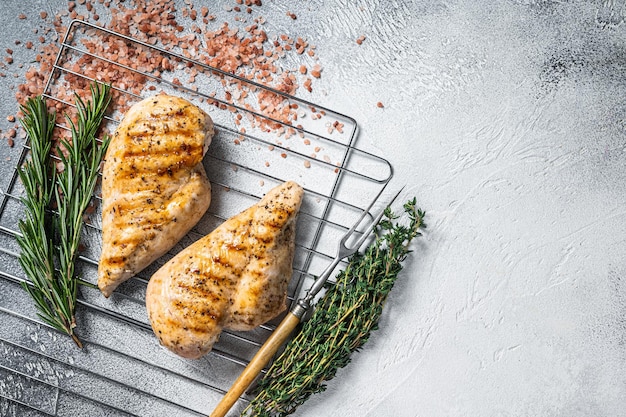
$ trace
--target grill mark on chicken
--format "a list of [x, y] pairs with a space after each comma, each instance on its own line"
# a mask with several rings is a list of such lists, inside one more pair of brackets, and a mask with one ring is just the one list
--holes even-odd
[[203, 215], [210, 203], [210, 185], [201, 161], [210, 143], [213, 132], [213, 124], [209, 116], [197, 107], [182, 98], [162, 94], [137, 103], [126, 114], [117, 129], [109, 146], [105, 160], [102, 189], [103, 205], [103, 247], [99, 267], [98, 285], [106, 297], [122, 282], [139, 272], [175, 245]]
[[291, 276], [295, 241], [295, 224], [303, 194], [302, 188], [294, 182], [286, 182], [268, 192], [260, 202], [229, 219], [209, 234], [178, 254], [151, 277], [146, 294], [146, 305], [152, 326], [162, 345], [183, 357], [197, 358], [211, 350], [223, 328], [238, 330], [249, 330], [270, 320], [285, 309], [287, 288]]
[[197, 283], [193, 283], [191, 284], [179, 284], [177, 293], [189, 295], [187, 296], [198, 298], [199, 301], [191, 303], [187, 302], [180, 305], [180, 316], [186, 318], [203, 311], [209, 310], [216, 313], [210, 313], [214, 317], [221, 316], [221, 312], [217, 309], [210, 307], [225, 299], [224, 296], [221, 292], [216, 292], [214, 288]]
[[[165, 206], [156, 207], [160, 202], [155, 198], [149, 197], [143, 198], [139, 197], [124, 204], [117, 205], [114, 209], [120, 217], [125, 214], [132, 215], [132, 220], [114, 219], [113, 224], [117, 226], [131, 225], [138, 226], [148, 225], [152, 228], [158, 228], [170, 222], [177, 222], [176, 218], [171, 216], [166, 210]], [[137, 236], [137, 239], [142, 239], [143, 237]]]
[[[160, 133], [156, 131], [148, 133], [152, 135], [160, 135], [162, 139], [156, 142], [147, 139], [147, 144], [142, 141], [138, 144], [130, 145], [123, 154], [124, 158], [141, 158], [149, 156], [155, 156], [151, 154], [160, 154], [166, 158], [171, 154], [179, 156], [184, 154], [189, 157], [189, 166], [195, 165], [202, 159], [203, 153], [203, 146], [197, 144], [185, 142], [179, 144], [177, 148], [172, 148], [171, 143], [178, 138], [191, 137], [195, 133], [190, 129], [186, 129], [167, 133]], [[141, 138], [145, 137], [142, 134]]]
[[172, 178], [180, 176], [179, 172], [183, 170], [183, 175], [190, 168], [200, 163], [199, 158], [195, 155], [181, 154], [180, 152], [171, 154], [164, 154], [157, 151], [152, 152], [154, 155], [145, 155], [133, 154], [128, 150], [124, 157], [127, 165], [120, 168], [117, 174], [118, 178], [123, 179], [140, 181], [144, 183], [148, 183], [155, 180], [160, 181], [159, 177], [167, 176]]

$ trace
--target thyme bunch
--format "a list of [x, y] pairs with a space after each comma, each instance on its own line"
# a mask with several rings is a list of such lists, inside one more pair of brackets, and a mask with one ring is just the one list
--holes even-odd
[[287, 416], [292, 413], [312, 395], [326, 390], [325, 382], [333, 378], [338, 370], [350, 363], [350, 355], [361, 348], [368, 340], [372, 331], [376, 329], [385, 302], [402, 268], [402, 263], [410, 252], [409, 245], [425, 226], [423, 220], [425, 213], [416, 207], [416, 200], [412, 199], [402, 206], [409, 219], [408, 225], [401, 224], [388, 206], [375, 232], [375, 241], [362, 253], [358, 253], [350, 258], [345, 269], [338, 274], [336, 284], [330, 287], [316, 305], [312, 317], [304, 323], [300, 331], [288, 344], [283, 352], [276, 360], [259, 384], [256, 396], [241, 415], [265, 417]]
[[[71, 133], [71, 141], [62, 138], [57, 149], [63, 168], [58, 174], [49, 159], [56, 116], [54, 112], [49, 113], [45, 101], [41, 96], [29, 99], [21, 109], [24, 116], [20, 121], [29, 136], [31, 149], [31, 158], [18, 172], [25, 189], [25, 195], [22, 200], [26, 208], [25, 218], [19, 224], [21, 235], [17, 239], [21, 249], [19, 261], [29, 281], [22, 282], [22, 286], [34, 300], [41, 319], [58, 330], [69, 335], [78, 346], [83, 347], [74, 330], [76, 326], [75, 313], [79, 284], [86, 283], [75, 275], [74, 263], [78, 253], [84, 213], [91, 201], [97, 181], [99, 167], [110, 140], [106, 136], [98, 146], [96, 135], [110, 101], [110, 87], [102, 84], [91, 84], [92, 99], [85, 103], [77, 94], [75, 98], [77, 117], [76, 123], [66, 114]], [[57, 209], [56, 213], [51, 213], [50, 206], [54, 202]]]

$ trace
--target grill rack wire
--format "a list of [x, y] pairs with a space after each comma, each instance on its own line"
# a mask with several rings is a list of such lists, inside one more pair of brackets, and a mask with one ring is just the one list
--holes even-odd
[[[175, 51], [167, 50], [77, 19], [68, 28], [44, 91], [44, 97], [50, 102], [59, 103], [71, 111], [73, 104], [64, 99], [62, 92], [73, 83], [88, 83], [95, 79], [82, 72], [85, 60], [99, 62], [141, 81], [140, 85], [124, 85], [123, 78], [111, 82], [115, 97], [126, 97], [132, 104], [155, 90], [182, 95], [199, 105], [214, 118], [216, 134], [204, 162], [212, 187], [212, 204], [202, 221], [168, 254], [138, 276], [121, 285], [110, 299], [104, 299], [95, 289], [81, 288], [78, 304], [78, 333], [85, 346], [80, 351], [58, 333], [38, 319], [31, 301], [18, 284], [25, 280], [18, 263], [19, 249], [15, 240], [23, 210], [18, 170], [28, 157], [29, 149], [25, 144], [0, 203], [0, 350], [0, 415], [72, 416], [76, 415], [155, 416], [186, 416], [207, 415], [283, 316], [250, 332], [224, 332], [212, 351], [202, 359], [194, 361], [183, 360], [159, 347], [149, 325], [143, 304], [148, 277], [170, 257], [229, 217], [257, 201], [270, 187], [288, 179], [297, 180], [306, 190], [298, 223], [294, 272], [289, 288], [288, 301], [293, 302], [304, 292], [333, 256], [337, 241], [368, 204], [391, 180], [393, 172], [390, 162], [354, 146], [359, 127], [354, 119], [326, 108], [210, 66]], [[94, 283], [100, 244], [99, 207], [96, 203], [96, 209], [86, 220], [83, 239], [87, 244], [76, 265], [84, 279]], [[166, 71], [147, 70], [118, 62], [110, 51], [120, 42], [137, 53], [143, 52], [175, 63]], [[261, 95], [294, 109], [298, 121], [275, 119], [260, 107]], [[104, 118], [107, 128], [112, 131], [123, 111], [115, 109]], [[195, 69], [197, 89], [177, 81], [189, 75], [190, 69]], [[231, 413], [239, 413], [249, 399], [245, 395]], [[102, 48], [95, 52], [87, 46], [95, 39]], [[245, 91], [249, 96], [236, 100], [237, 92]], [[61, 121], [56, 128], [68, 130]]]

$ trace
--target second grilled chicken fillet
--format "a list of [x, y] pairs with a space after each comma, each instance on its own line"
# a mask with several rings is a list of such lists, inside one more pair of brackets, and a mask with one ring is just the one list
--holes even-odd
[[223, 328], [238, 330], [249, 330], [266, 322], [276, 316], [286, 308], [287, 287], [291, 277], [295, 243], [295, 226], [304, 191], [296, 182], [287, 182], [272, 189], [257, 204], [230, 218], [212, 232], [182, 251], [161, 268], [151, 277], [146, 294], [146, 305], [152, 326], [162, 345], [181, 356], [188, 358], [198, 358], [211, 350]]
[[130, 108], [119, 125], [110, 143], [105, 158], [102, 183], [102, 197], [103, 201], [102, 230], [103, 246], [98, 271], [98, 287], [107, 298], [118, 285], [135, 275], [169, 250], [194, 226], [208, 209], [211, 199], [211, 188], [201, 161], [211, 142], [214, 131], [213, 122], [206, 113], [185, 99], [164, 94], [160, 94], [140, 101]]

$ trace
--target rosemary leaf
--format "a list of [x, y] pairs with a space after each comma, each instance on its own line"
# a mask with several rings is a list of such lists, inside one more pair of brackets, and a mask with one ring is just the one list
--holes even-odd
[[409, 219], [408, 226], [401, 224], [388, 206], [376, 230], [376, 239], [365, 251], [350, 258], [345, 269], [338, 274], [336, 284], [330, 287], [316, 305], [312, 317], [302, 325], [301, 331], [291, 340], [260, 382], [254, 399], [241, 415], [264, 417], [286, 416], [291, 414], [311, 396], [325, 390], [325, 382], [333, 378], [338, 370], [350, 363], [350, 355], [361, 348], [368, 340], [372, 331], [376, 329], [385, 302], [402, 267], [402, 263], [410, 252], [409, 245], [413, 238], [420, 235], [420, 229], [425, 227], [423, 220], [425, 213], [416, 208], [416, 199], [404, 204], [404, 210]]
[[[63, 139], [57, 149], [64, 169], [57, 174], [50, 160], [56, 115], [49, 113], [44, 99], [40, 97], [30, 98], [21, 109], [24, 116], [20, 121], [30, 138], [31, 158], [18, 173], [25, 189], [25, 195], [22, 200], [26, 208], [26, 215], [19, 225], [21, 235], [17, 238], [21, 249], [19, 261], [29, 280], [22, 285], [34, 300], [40, 318], [58, 330], [69, 335], [78, 346], [83, 346], [74, 331], [76, 325], [75, 314], [78, 286], [84, 281], [75, 275], [74, 265], [78, 253], [84, 213], [91, 201], [98, 177], [99, 166], [110, 140], [106, 136], [99, 145], [96, 135], [110, 101], [110, 86], [95, 83], [90, 86], [92, 99], [86, 103], [76, 94], [77, 122], [66, 116], [71, 129], [71, 141]], [[51, 213], [50, 207], [53, 200], [57, 208], [56, 216]]]
[[55, 113], [49, 114], [45, 101], [40, 96], [28, 100], [21, 108], [24, 117], [20, 121], [30, 139], [31, 157], [18, 172], [25, 189], [25, 196], [21, 199], [26, 208], [26, 217], [18, 223], [21, 234], [17, 239], [22, 250], [19, 261], [32, 285], [31, 287], [24, 281], [22, 285], [35, 301], [41, 318], [49, 324], [59, 329], [63, 324], [54, 319], [53, 297], [50, 284], [54, 279], [54, 265], [52, 235], [52, 230], [48, 208], [52, 195], [55, 175], [50, 163], [50, 152], [52, 141], [52, 135], [55, 123]]

